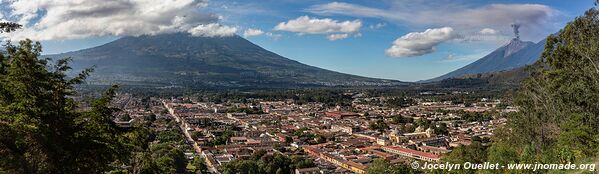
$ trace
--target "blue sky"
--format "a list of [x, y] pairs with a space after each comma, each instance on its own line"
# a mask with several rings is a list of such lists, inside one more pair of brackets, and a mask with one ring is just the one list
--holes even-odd
[[50, 0], [36, 2], [26, 1], [2, 2], [0, 19], [25, 23], [25, 30], [13, 35], [11, 39], [26, 37], [41, 41], [47, 54], [73, 51], [103, 44], [127, 35], [154, 34], [185, 31], [198, 36], [223, 37], [238, 34], [266, 49], [302, 63], [345, 73], [371, 77], [411, 81], [423, 80], [439, 76], [472, 62], [506, 43], [514, 36], [511, 24], [519, 24], [522, 40], [538, 41], [548, 34], [556, 32], [568, 22], [591, 7], [593, 0], [579, 0], [573, 1], [557, 0], [547, 1], [487, 0], [445, 0], [431, 1], [397, 0], [342, 1], [298, 0], [232, 0], [222, 1], [166, 0], [162, 2], [143, 0], [106, 2], [94, 0], [84, 0], [79, 3], [57, 3]]

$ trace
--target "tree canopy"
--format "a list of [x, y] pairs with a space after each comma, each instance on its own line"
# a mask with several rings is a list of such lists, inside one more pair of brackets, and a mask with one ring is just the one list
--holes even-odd
[[543, 153], [550, 151], [554, 153], [560, 149], [570, 151], [579, 158], [596, 156], [597, 150], [599, 127], [599, 11], [594, 8], [587, 11], [584, 16], [578, 17], [558, 33], [548, 37], [544, 53], [533, 69], [532, 75], [524, 81], [515, 102], [520, 107], [520, 113], [508, 116], [510, 132], [505, 128], [507, 138], [502, 138], [502, 143], [528, 145], [536, 152]]
[[[39, 58], [42, 50], [41, 45], [30, 40], [25, 40], [16, 45], [7, 44], [5, 53], [0, 54], [0, 154], [3, 158], [0, 162], [0, 172], [15, 173], [98, 173], [113, 168], [110, 163], [123, 159], [129, 155], [128, 146], [124, 130], [119, 129], [112, 120], [112, 113], [116, 110], [107, 106], [115, 93], [116, 87], [109, 89], [104, 96], [93, 102], [92, 107], [84, 110], [78, 109], [77, 102], [71, 97], [75, 94], [74, 85], [82, 83], [91, 71], [90, 69], [84, 71], [74, 78], [68, 78], [65, 72], [71, 69], [68, 65], [69, 59], [61, 59], [52, 64], [49, 60]], [[5, 32], [13, 31], [20, 25], [2, 23], [0, 27]]]
[[374, 160], [368, 170], [368, 174], [417, 174], [422, 173], [421, 171], [412, 169], [412, 168], [404, 164], [393, 165], [383, 159], [379, 158]]
[[265, 151], [255, 151], [250, 158], [245, 160], [241, 159], [231, 161], [223, 166], [223, 173], [228, 174], [238, 173], [239, 174], [276, 174], [293, 173], [295, 169], [300, 168], [307, 168], [317, 166], [310, 160], [304, 158], [300, 156], [293, 156], [289, 157], [281, 154], [276, 153], [271, 155], [266, 153]]
[[[590, 159], [596, 159], [599, 151], [599, 24], [599, 11], [593, 7], [582, 16], [569, 23], [559, 33], [548, 36], [544, 51], [540, 59], [533, 65], [528, 68], [532, 75], [523, 81], [515, 99], [515, 105], [519, 107], [519, 112], [507, 115], [508, 125], [495, 131], [490, 148], [460, 147], [453, 150], [446, 160], [453, 161], [473, 160], [478, 161], [485, 158], [488, 162], [505, 164], [512, 163], [575, 163]], [[479, 147], [478, 143], [472, 143]], [[525, 173], [532, 171], [521, 171]]]
[[22, 25], [12, 22], [0, 22], [0, 33], [7, 32], [11, 32], [21, 28], [22, 26]]

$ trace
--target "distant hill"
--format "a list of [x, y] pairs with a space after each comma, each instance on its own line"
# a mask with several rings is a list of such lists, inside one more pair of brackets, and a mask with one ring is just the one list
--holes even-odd
[[424, 81], [427, 82], [437, 81], [450, 78], [457, 78], [470, 75], [485, 73], [489, 73], [509, 70], [526, 66], [532, 64], [537, 61], [543, 51], [546, 40], [543, 40], [537, 43], [526, 41], [522, 41], [518, 39], [512, 39], [509, 43], [499, 48], [482, 58], [474, 62], [459, 69], [446, 74], [439, 77]]
[[74, 73], [86, 68], [95, 66], [95, 71], [87, 81], [92, 84], [107, 84], [118, 83], [128, 85], [139, 85], [163, 87], [222, 88], [277, 88], [327, 86], [372, 86], [401, 85], [405, 83], [399, 81], [369, 78], [335, 72], [303, 64], [268, 51], [238, 36], [226, 37], [195, 37], [185, 33], [175, 33], [150, 36], [124, 37], [109, 43], [96, 47], [83, 50], [48, 56], [53, 58], [73, 57]]
[[484, 79], [488, 81], [489, 83], [493, 84], [514, 85], [519, 85], [521, 81], [530, 75], [530, 74], [527, 69], [533, 65], [529, 65], [527, 66], [521, 67], [509, 70], [505, 70], [503, 71], [486, 73], [466, 75], [458, 78], [459, 79], [465, 79], [469, 78]]
[[484, 89], [488, 90], [493, 89], [514, 89], [518, 88], [520, 84], [525, 78], [529, 76], [528, 68], [534, 65], [528, 65], [523, 67], [513, 69], [495, 72], [465, 75], [460, 77], [456, 77], [435, 81], [425, 83], [421, 83], [421, 86], [432, 88], [457, 88], [480, 89]]

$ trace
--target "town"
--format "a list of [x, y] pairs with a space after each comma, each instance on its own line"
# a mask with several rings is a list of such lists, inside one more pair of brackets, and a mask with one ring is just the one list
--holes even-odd
[[[248, 98], [241, 101], [210, 102], [191, 97], [163, 98], [153, 97], [139, 98], [126, 93], [119, 94], [115, 100], [114, 105], [121, 109], [115, 121], [120, 126], [128, 126], [137, 120], [152, 119], [170, 120], [166, 123], [177, 125], [169, 127], [183, 135], [185, 142], [185, 154], [188, 159], [201, 158], [209, 173], [223, 173], [228, 163], [251, 159], [256, 155], [266, 154], [297, 158], [302, 163], [293, 172], [299, 174], [324, 173], [366, 173], [374, 161], [383, 160], [390, 164], [409, 164], [415, 161], [432, 163], [436, 163], [458, 146], [470, 145], [474, 140], [486, 145], [493, 135], [493, 130], [505, 124], [507, 120], [504, 115], [518, 110], [497, 99], [476, 98], [474, 102], [434, 101], [428, 96], [441, 95], [454, 95], [469, 96], [468, 92], [455, 91], [450, 94], [430, 92], [422, 92], [410, 97], [396, 97], [370, 96], [364, 93], [349, 91], [340, 94], [351, 101], [345, 106], [316, 102], [299, 102], [293, 99], [271, 100], [256, 98]], [[157, 130], [167, 130], [169, 126], [159, 124], [151, 126]]]

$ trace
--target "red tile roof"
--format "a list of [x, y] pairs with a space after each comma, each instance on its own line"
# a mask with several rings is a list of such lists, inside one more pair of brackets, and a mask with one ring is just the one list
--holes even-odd
[[397, 146], [389, 146], [385, 147], [388, 148], [396, 150], [407, 153], [416, 155], [433, 159], [438, 159], [441, 158], [437, 155], [430, 153], [423, 152], [411, 149], [399, 147]]

